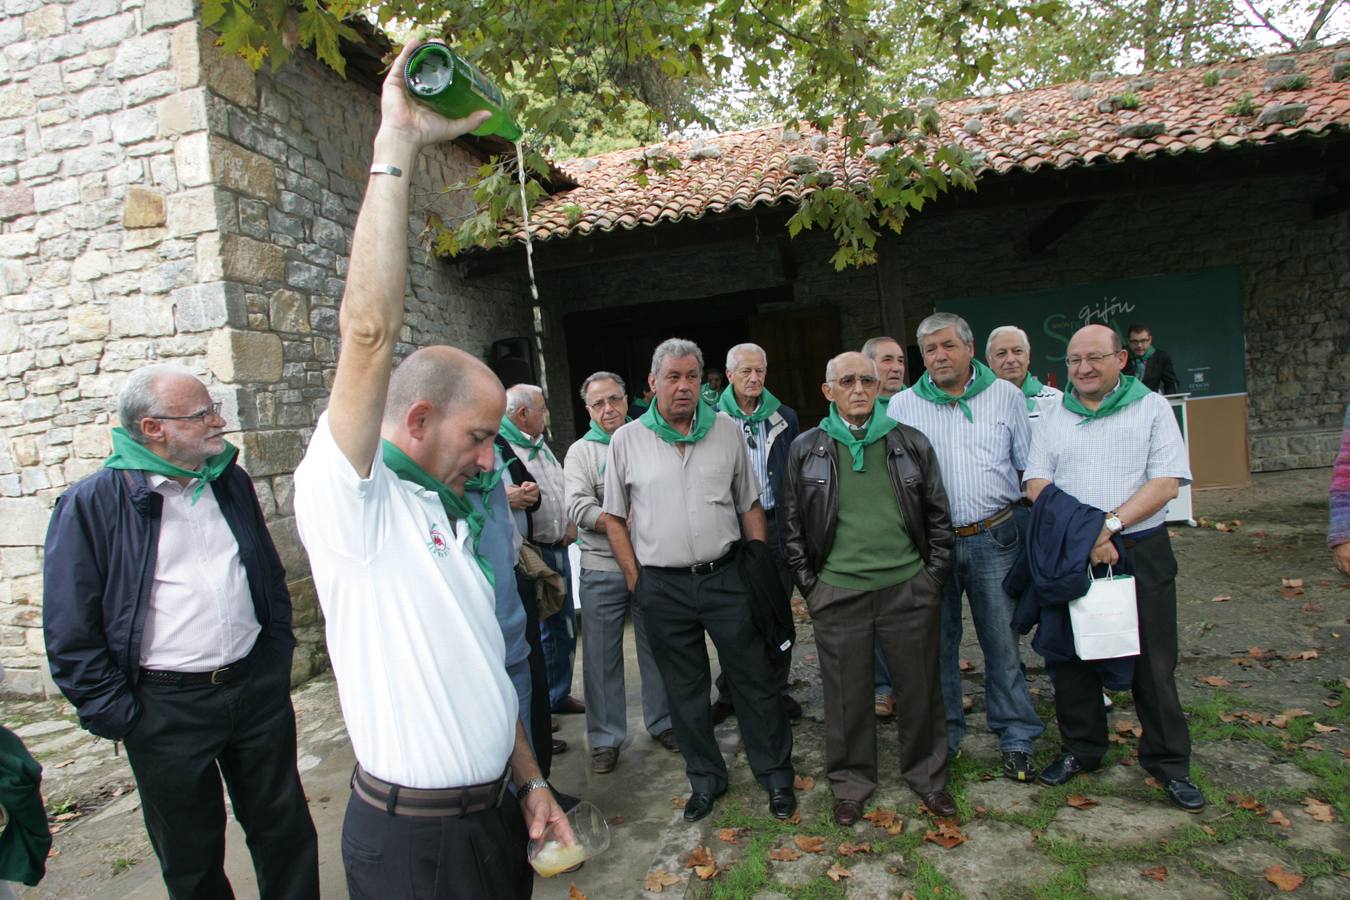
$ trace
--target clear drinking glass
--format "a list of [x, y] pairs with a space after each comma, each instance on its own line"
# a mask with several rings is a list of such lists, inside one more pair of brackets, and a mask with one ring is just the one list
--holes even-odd
[[608, 848], [610, 841], [610, 831], [605, 816], [589, 801], [581, 801], [567, 813], [566, 818], [551, 825], [539, 839], [530, 841], [527, 852], [529, 862], [540, 876], [549, 877], [573, 869]]

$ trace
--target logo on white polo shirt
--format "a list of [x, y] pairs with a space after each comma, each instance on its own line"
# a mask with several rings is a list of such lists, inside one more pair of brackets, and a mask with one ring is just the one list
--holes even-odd
[[437, 525], [432, 525], [429, 534], [428, 548], [437, 557], [445, 557], [449, 551], [449, 544]]

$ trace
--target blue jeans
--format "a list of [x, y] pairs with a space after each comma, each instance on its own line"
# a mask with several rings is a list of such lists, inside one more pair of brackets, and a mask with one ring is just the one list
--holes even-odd
[[562, 609], [541, 621], [540, 626], [550, 709], [555, 710], [571, 694], [577, 639], [569, 560], [566, 548], [540, 546], [541, 554], [546, 564], [556, 572], [562, 575], [566, 590], [566, 598]]
[[948, 747], [955, 752], [965, 733], [959, 660], [962, 629], [961, 595], [967, 595], [985, 663], [987, 719], [990, 729], [999, 737], [1000, 750], [1031, 752], [1044, 727], [1035, 710], [1020, 663], [1017, 636], [1010, 624], [1014, 602], [1003, 590], [1002, 582], [1019, 555], [1021, 542], [1016, 522], [1012, 519], [971, 536], [956, 538], [955, 564], [944, 588], [939, 666], [948, 730]]
[[879, 641], [876, 641], [874, 647], [874, 693], [878, 695], [890, 693], [894, 690], [893, 682]]

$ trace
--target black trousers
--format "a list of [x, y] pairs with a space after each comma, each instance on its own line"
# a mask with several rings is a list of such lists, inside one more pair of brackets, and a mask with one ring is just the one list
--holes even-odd
[[260, 898], [317, 898], [319, 894], [316, 834], [296, 766], [296, 728], [289, 690], [291, 650], [261, 638], [244, 662], [245, 674], [224, 684], [169, 687], [144, 683], [135, 691], [143, 714], [123, 742], [138, 785], [146, 824], [170, 897], [198, 900], [234, 897], [224, 871], [226, 817], [221, 778], [229, 792], [234, 813], [244, 830], [256, 873]]
[[531, 700], [529, 714], [530, 737], [542, 776], [547, 779], [551, 771], [552, 747], [551, 714], [548, 693], [548, 687], [538, 610], [535, 581], [517, 572], [515, 577], [519, 594], [526, 613], [526, 637], [530, 650], [528, 660], [531, 684]]
[[534, 873], [527, 861], [528, 833], [517, 801], [508, 793], [499, 807], [464, 816], [429, 817], [395, 816], [373, 807], [353, 794], [349, 800], [342, 832], [342, 853], [349, 895], [354, 900], [386, 900], [391, 897], [412, 900], [508, 900], [531, 897]]
[[[792, 591], [791, 574], [783, 559], [783, 548], [776, 510], [766, 511], [766, 543], [773, 551], [780, 563], [780, 569], [785, 585], [785, 603], [789, 603]], [[790, 696], [790, 684], [791, 653], [770, 652], [766, 646], [765, 650], [774, 681], [783, 697]], [[724, 664], [715, 681], [717, 692], [717, 701], [734, 704], [731, 691], [728, 686], [726, 668]]]
[[[1136, 663], [1132, 692], [1142, 731], [1140, 742], [1140, 766], [1162, 781], [1188, 776], [1191, 745], [1188, 728], [1177, 692], [1174, 674], [1178, 659], [1175, 579], [1178, 571], [1166, 528], [1134, 544], [1126, 539], [1127, 554], [1135, 577], [1141, 651]], [[1056, 708], [1063, 747], [1089, 767], [1096, 767], [1108, 751], [1107, 716], [1101, 699], [1103, 686], [1092, 662], [1076, 660], [1055, 665], [1055, 690]]]
[[716, 794], [728, 787], [727, 767], [715, 738], [708, 699], [711, 679], [704, 632], [712, 638], [724, 670], [728, 672], [740, 727], [753, 773], [767, 791], [793, 785], [791, 730], [779, 698], [777, 685], [750, 614], [750, 592], [735, 561], [711, 574], [700, 575], [652, 567], [641, 568], [634, 596], [646, 617], [649, 641], [670, 701], [672, 722], [693, 791]]

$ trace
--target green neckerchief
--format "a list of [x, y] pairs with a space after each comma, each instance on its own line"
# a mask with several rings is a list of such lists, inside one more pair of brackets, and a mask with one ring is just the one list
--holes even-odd
[[689, 435], [682, 434], [668, 424], [659, 412], [657, 403], [653, 402], [645, 413], [637, 420], [651, 430], [660, 438], [668, 443], [694, 443], [702, 439], [710, 430], [717, 414], [713, 408], [703, 403], [696, 403], [693, 423]]
[[705, 403], [711, 406], [716, 407], [719, 397], [719, 393], [709, 385], [705, 384], [700, 387], [700, 399]]
[[1121, 374], [1118, 385], [1105, 396], [1096, 410], [1090, 410], [1079, 400], [1073, 390], [1065, 392], [1063, 399], [1063, 406], [1070, 411], [1082, 417], [1078, 425], [1093, 419], [1105, 418], [1148, 396], [1151, 392], [1142, 382], [1131, 376]]
[[977, 360], [972, 359], [973, 379], [961, 395], [955, 397], [945, 392], [934, 383], [930, 375], [927, 371], [912, 388], [913, 392], [923, 399], [939, 405], [956, 404], [968, 420], [973, 422], [973, 416], [967, 403], [997, 380], [991, 369]]
[[718, 398], [717, 407], [734, 418], [756, 425], [764, 421], [781, 407], [781, 403], [766, 387], [762, 393], [757, 408], [751, 413], [745, 413], [736, 402], [732, 385], [728, 385]]
[[[449, 518], [463, 520], [469, 527], [473, 550], [477, 563], [491, 586], [495, 587], [495, 577], [490, 560], [478, 549], [486, 516], [474, 510], [468, 499], [454, 493], [446, 484], [431, 475], [399, 448], [388, 440], [382, 440], [382, 458], [387, 468], [399, 478], [436, 494]], [[500, 479], [500, 469], [493, 473]]]
[[1044, 389], [1043, 383], [1033, 375], [1028, 373], [1023, 382], [1021, 388], [1022, 393], [1026, 401], [1028, 411], [1033, 411], [1035, 408], [1035, 402], [1034, 398]]
[[490, 495], [502, 481], [506, 468], [504, 464], [491, 470], [485, 470], [465, 481], [465, 490], [481, 494], [483, 498], [483, 513], [486, 519], [493, 519], [495, 514], [490, 499]]
[[1156, 351], [1156, 347], [1150, 346], [1140, 355], [1131, 354], [1131, 359], [1136, 378], [1142, 378], [1148, 361]]
[[541, 450], [552, 463], [557, 464], [556, 459], [545, 443], [542, 436], [536, 441], [531, 439], [523, 432], [507, 417], [503, 415], [500, 425], [500, 433], [511, 445], [529, 450], [527, 461], [535, 461]]
[[864, 434], [860, 437], [839, 415], [835, 404], [831, 402], [828, 416], [820, 421], [819, 426], [824, 432], [846, 446], [852, 458], [852, 470], [858, 472], [864, 471], [864, 451], [865, 447], [882, 438], [900, 424], [886, 415], [876, 406]]
[[[612, 435], [604, 430], [598, 421], [592, 420], [589, 429], [583, 436], [583, 440], [591, 441], [601, 443], [607, 445], [611, 443]], [[625, 424], [632, 421], [631, 417], [625, 417]]]
[[112, 430], [113, 453], [104, 461], [103, 466], [107, 468], [144, 471], [171, 477], [184, 477], [198, 479], [199, 483], [191, 494], [190, 503], [195, 505], [208, 483], [217, 479], [234, 459], [238, 452], [237, 448], [227, 442], [223, 450], [207, 459], [201, 469], [194, 471], [177, 466], [154, 453], [147, 447], [139, 443], [123, 428], [115, 426]]

